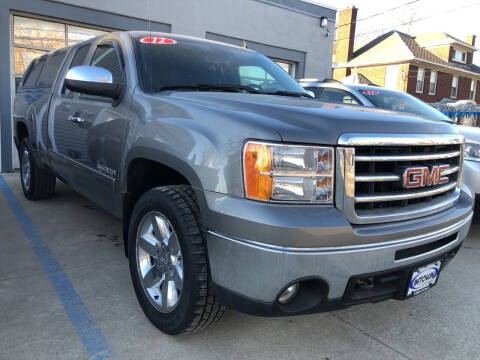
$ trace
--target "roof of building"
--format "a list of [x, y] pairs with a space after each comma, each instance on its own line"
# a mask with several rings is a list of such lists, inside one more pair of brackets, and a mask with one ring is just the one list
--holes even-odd
[[444, 32], [431, 32], [433, 33], [420, 34], [416, 36], [415, 35], [415, 39], [421, 46], [428, 47], [440, 46], [442, 45], [457, 44], [471, 49], [476, 50], [472, 45], [449, 34]]
[[[466, 71], [480, 75], [480, 67], [476, 65], [468, 65], [449, 62], [424, 47], [417, 40], [419, 36], [415, 37], [396, 30], [391, 31], [381, 35], [367, 43], [357, 48], [352, 54], [352, 58], [348, 63], [348, 67], [359, 66], [364, 66], [368, 64], [375, 64], [417, 60], [445, 67], [449, 67], [453, 70]], [[445, 39], [448, 37], [449, 41], [462, 42], [458, 39], [454, 38], [447, 34], [443, 33], [432, 33], [432, 38], [436, 39], [440, 38]], [[467, 46], [473, 47], [468, 44], [463, 42]], [[342, 64], [337, 65], [342, 66]]]
[[[357, 49], [352, 55], [352, 59], [355, 59], [364, 54], [378, 45], [390, 37], [397, 34], [401, 42], [395, 45], [400, 46], [404, 46], [408, 49], [411, 54], [409, 58], [414, 59], [420, 59], [425, 60], [447, 66], [448, 62], [431, 52], [423, 48], [416, 42], [414, 37], [404, 33], [396, 30], [391, 31], [381, 35], [364, 45]], [[390, 54], [392, 58], [397, 54]]]
[[443, 59], [430, 51], [426, 49], [421, 47], [416, 41], [414, 37], [404, 33], [398, 32], [399, 36], [409, 49], [412, 53], [414, 58], [424, 60], [431, 62], [437, 63], [441, 65], [446, 65], [449, 63]]

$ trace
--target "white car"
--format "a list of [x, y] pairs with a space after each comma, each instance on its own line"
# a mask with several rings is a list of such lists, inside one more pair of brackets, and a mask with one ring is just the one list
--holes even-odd
[[[318, 100], [326, 102], [375, 107], [393, 111], [409, 113], [433, 120], [450, 122], [453, 123], [452, 120], [431, 106], [416, 98], [408, 94], [398, 91], [390, 90], [373, 85], [353, 84], [347, 84], [334, 80], [326, 80], [322, 81], [313, 79], [300, 79], [299, 82], [305, 89], [312, 92]], [[458, 133], [464, 136], [466, 140], [465, 159], [463, 180], [465, 188], [475, 200], [474, 222], [480, 223], [480, 128], [458, 125], [456, 127]]]
[[463, 182], [470, 191], [472, 197], [475, 197], [475, 218], [476, 222], [480, 222], [480, 128], [458, 125], [456, 128], [457, 132], [464, 136], [466, 140], [464, 172]]

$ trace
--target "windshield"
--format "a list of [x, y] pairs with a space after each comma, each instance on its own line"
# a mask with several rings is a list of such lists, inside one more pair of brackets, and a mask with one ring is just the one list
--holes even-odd
[[[261, 54], [245, 49], [209, 42], [177, 37], [170, 37], [166, 43], [148, 43], [146, 39], [166, 39], [155, 37], [137, 37], [135, 40], [136, 44], [140, 83], [143, 90], [147, 92], [158, 92], [167, 88], [184, 87], [194, 87], [200, 85], [226, 85], [231, 87], [219, 88], [225, 91], [235, 89], [231, 86], [238, 86], [237, 90], [242, 91], [241, 87], [247, 87], [259, 92], [294, 92], [306, 94], [305, 90], [279, 66]], [[203, 86], [203, 90], [215, 88]]]
[[405, 93], [378, 88], [374, 90], [365, 90], [359, 89], [360, 92], [375, 106], [379, 108], [418, 115], [428, 119], [452, 122], [449, 118], [431, 106], [416, 98], [410, 95]]

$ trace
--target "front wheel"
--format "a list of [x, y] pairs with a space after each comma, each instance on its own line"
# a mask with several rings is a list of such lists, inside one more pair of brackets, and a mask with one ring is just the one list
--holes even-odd
[[211, 284], [205, 241], [199, 222], [199, 214], [193, 190], [186, 185], [155, 188], [142, 195], [135, 205], [130, 222], [128, 240], [128, 251], [131, 277], [137, 297], [142, 308], [149, 320], [163, 332], [174, 335], [196, 331], [216, 322], [224, 313], [224, 306], [216, 302], [214, 290]]

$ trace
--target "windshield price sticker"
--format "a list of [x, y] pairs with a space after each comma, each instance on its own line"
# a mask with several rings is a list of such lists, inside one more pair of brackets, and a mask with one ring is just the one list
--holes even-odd
[[365, 90], [361, 92], [363, 93], [361, 94], [368, 95], [379, 95], [379, 92], [374, 90]]
[[154, 44], [163, 45], [168, 45], [175, 44], [178, 42], [177, 41], [172, 39], [161, 37], [145, 37], [139, 40], [142, 43]]

